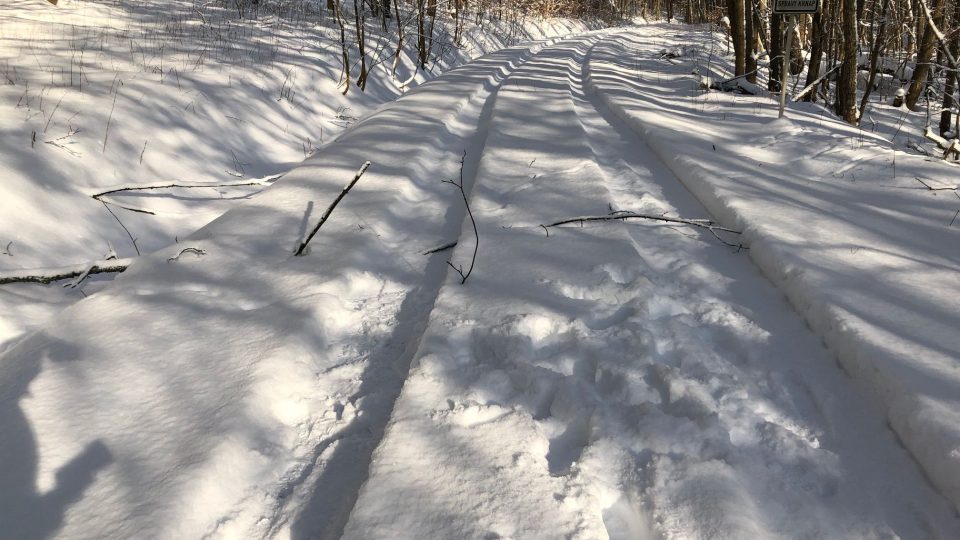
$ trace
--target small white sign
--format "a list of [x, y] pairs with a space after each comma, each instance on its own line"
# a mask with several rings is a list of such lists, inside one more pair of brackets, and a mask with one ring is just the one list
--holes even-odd
[[774, 13], [782, 13], [786, 14], [793, 13], [815, 13], [819, 11], [820, 1], [818, 0], [774, 0], [773, 7]]

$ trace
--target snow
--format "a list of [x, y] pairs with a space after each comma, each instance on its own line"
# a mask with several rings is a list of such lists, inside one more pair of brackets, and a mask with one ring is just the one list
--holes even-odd
[[[39, 328], [6, 347], [0, 361], [0, 523], [14, 537], [431, 538], [779, 538], [949, 538], [959, 529], [958, 506], [958, 328], [956, 235], [947, 222], [960, 203], [950, 190], [930, 190], [914, 178], [949, 187], [951, 167], [891, 149], [881, 136], [847, 128], [815, 106], [789, 106], [787, 120], [777, 120], [775, 99], [699, 91], [693, 70], [722, 81], [727, 60], [702, 60], [722, 36], [678, 25], [644, 25], [510, 46], [450, 71], [358, 119], [297, 166], [296, 149], [278, 150], [271, 121], [286, 115], [304, 130], [348, 102], [304, 99], [297, 114], [260, 99], [264, 118], [244, 133], [246, 178], [285, 173], [267, 188], [223, 206], [142, 196], [123, 205], [190, 214], [151, 222], [124, 212], [150, 249], [120, 276], [54, 315], [24, 316], [33, 300], [9, 300], [11, 328]], [[132, 171], [137, 166], [98, 156], [79, 169], [77, 184], [50, 209], [17, 201], [27, 238], [50, 238], [50, 252], [94, 261], [104, 255], [88, 241], [116, 223], [81, 206], [126, 179], [97, 178], [97, 171]], [[588, 222], [544, 230], [542, 223], [614, 211], [720, 221], [743, 234], [720, 233], [735, 249], [700, 228], [647, 220]], [[201, 182], [235, 181], [212, 151], [138, 179], [145, 187], [171, 182], [178, 166]], [[366, 160], [372, 164], [298, 258], [292, 251]], [[129, 16], [102, 4], [75, 2], [76, 16]], [[34, 190], [40, 175], [27, 163], [9, 169]], [[479, 242], [458, 189], [443, 180], [463, 178]], [[82, 241], [54, 236], [61, 227], [91, 231]], [[44, 251], [33, 246], [22, 259], [53, 266]], [[448, 263], [467, 269], [476, 248], [476, 266], [465, 284]], [[335, 84], [317, 72], [322, 97], [335, 98]], [[125, 107], [111, 130], [137, 119]], [[127, 257], [122, 229], [109, 243]], [[211, 100], [219, 114], [229, 110], [230, 98]], [[23, 3], [18, 17], [41, 17]], [[677, 59], [661, 59], [663, 49], [683, 52]], [[204, 138], [202, 122], [184, 132]]]
[[[629, 208], [699, 217], [704, 212], [657, 159], [600, 100], [625, 88], [626, 73], [607, 68], [607, 55], [632, 64], [636, 57], [619, 48], [623, 40], [649, 43], [649, 27], [643, 33], [566, 40], [540, 53], [513, 73], [498, 94], [489, 135], [471, 198], [481, 241], [475, 276], [462, 288], [451, 278], [440, 292], [414, 363], [345, 531], [345, 538], [396, 537], [539, 537], [701, 538], [937, 536], [957, 529], [957, 518], [928, 486], [864, 394], [856, 390], [773, 287], [758, 276], [744, 253], [732, 253], [707, 234], [658, 225], [590, 224], [546, 235], [537, 225], [563, 217]], [[460, 244], [451, 260], [466, 259], [473, 246]], [[471, 238], [472, 224], [466, 222], [460, 238]], [[535, 81], [540, 90], [533, 96], [523, 88]]]
[[[775, 120], [769, 108], [745, 130], [736, 123], [748, 113], [756, 119], [757, 100], [740, 98], [711, 115], [712, 133], [694, 129], [704, 113], [701, 96], [695, 95], [679, 70], [674, 69], [653, 88], [640, 82], [623, 91], [622, 80], [611, 80], [631, 67], [619, 58], [627, 52], [620, 46], [598, 51], [598, 85], [609, 84], [618, 91], [599, 93], [632, 124], [686, 186], [724, 223], [743, 228], [750, 244], [750, 255], [769, 279], [783, 289], [795, 307], [838, 358], [844, 369], [882, 400], [893, 429], [936, 486], [960, 509], [960, 464], [955, 453], [960, 444], [960, 339], [952, 329], [960, 326], [960, 280], [956, 260], [957, 232], [949, 223], [959, 201], [924, 187], [917, 178], [950, 178], [957, 173], [948, 164], [897, 153], [883, 138], [824, 119], [818, 107], [796, 107], [786, 120]], [[687, 94], [685, 101], [672, 100], [668, 116], [653, 97], [667, 89]], [[637, 39], [625, 45], [633, 55], [653, 57]]]
[[[402, 52], [395, 76], [388, 61], [372, 70], [366, 92], [352, 88], [345, 97], [339, 90], [339, 30], [326, 11], [312, 12], [313, 2], [287, 2], [280, 17], [273, 2], [264, 2], [260, 18], [237, 20], [231, 3], [151, 0], [133, 3], [63, 0], [55, 7], [38, 0], [5, 0], [0, 18], [0, 172], [5, 180], [0, 188], [0, 242], [12, 254], [0, 256], [0, 270], [11, 271], [88, 263], [114, 248], [122, 258], [147, 253], [174, 243], [264, 188], [255, 181], [271, 180], [287, 172], [374, 108], [404, 93], [400, 80], [415, 86], [458, 64], [523, 40], [557, 36], [588, 29], [587, 23], [561, 20], [514, 23], [491, 21], [466, 26], [461, 49], [442, 45], [451, 39], [448, 21], [438, 20], [436, 54], [427, 71], [414, 69], [415, 51]], [[78, 289], [9, 286], [0, 291], [0, 346], [8, 345], [71, 303], [102, 288], [103, 281], [90, 280]], [[104, 197], [134, 238], [135, 244], [95, 195], [113, 188], [145, 188]], [[392, 54], [395, 35], [373, 36], [367, 46]], [[169, 189], [145, 189], [170, 184], [189, 186]]]

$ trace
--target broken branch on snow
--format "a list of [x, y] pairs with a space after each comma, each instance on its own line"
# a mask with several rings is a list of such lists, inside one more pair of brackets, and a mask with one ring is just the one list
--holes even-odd
[[276, 175], [261, 179], [238, 182], [228, 182], [224, 183], [216, 182], [207, 182], [187, 184], [169, 183], [162, 183], [115, 187], [108, 190], [91, 195], [92, 198], [101, 202], [111, 204], [127, 210], [146, 214], [155, 215], [155, 213], [148, 210], [121, 205], [114, 201], [108, 199], [104, 200], [104, 197], [113, 194], [125, 192], [134, 192], [165, 189], [186, 189], [231, 187], [254, 186], [269, 186], [271, 182], [279, 178], [282, 175]]
[[453, 241], [435, 248], [422, 252], [422, 255], [428, 255], [448, 250], [454, 248], [458, 243], [457, 241]]
[[334, 209], [352, 188], [371, 165], [371, 161], [366, 161], [356, 173], [352, 180], [345, 186], [337, 197], [327, 208], [317, 224], [305, 239], [299, 245], [297, 249], [294, 253], [295, 256], [302, 256], [304, 251], [309, 243], [325, 222], [329, 217]]
[[951, 153], [960, 159], [960, 141], [957, 139], [948, 140], [933, 132], [933, 131], [929, 125], [925, 128], [924, 134], [925, 138], [937, 144], [940, 149], [944, 151], [942, 158], [943, 160], [947, 160]]
[[586, 222], [594, 222], [633, 219], [641, 219], [686, 225], [706, 229], [723, 244], [740, 249], [750, 249], [740, 244], [735, 244], [725, 240], [717, 234], [718, 231], [739, 235], [743, 232], [727, 228], [716, 224], [712, 220], [676, 218], [660, 215], [644, 214], [626, 211], [619, 211], [607, 215], [595, 216], [583, 216], [566, 219], [547, 224], [541, 224], [549, 238], [549, 228], [578, 222], [581, 226]]
[[[123, 272], [132, 262], [134, 258], [122, 258], [88, 263], [84, 263], [71, 266], [43, 269], [10, 271], [0, 272], [0, 285], [15, 283], [34, 283], [47, 284], [66, 279], [81, 277], [85, 278], [90, 275], [104, 273], [116, 273]], [[83, 280], [77, 280], [77, 284]]]

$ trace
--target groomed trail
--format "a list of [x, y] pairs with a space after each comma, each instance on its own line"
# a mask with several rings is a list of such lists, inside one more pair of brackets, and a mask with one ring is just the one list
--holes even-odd
[[[890, 429], [882, 400], [851, 379], [774, 285], [759, 272], [747, 250], [732, 249], [703, 229], [652, 221], [608, 221], [553, 228], [548, 234], [540, 224], [621, 210], [694, 219], [712, 217], [640, 135], [613, 95], [630, 90], [633, 60], [649, 65], [660, 53], [642, 26], [510, 48], [454, 70], [363, 119], [260, 195], [171, 247], [137, 261], [106, 290], [78, 303], [0, 357], [0, 521], [14, 537], [309, 538], [951, 538], [960, 528], [956, 511]], [[373, 165], [313, 239], [305, 257], [292, 257], [293, 248], [367, 159]], [[458, 190], [442, 180], [462, 177], [479, 238], [476, 266], [465, 284], [447, 262], [467, 270], [474, 250], [474, 229]], [[629, 39], [636, 59], [615, 55]]]

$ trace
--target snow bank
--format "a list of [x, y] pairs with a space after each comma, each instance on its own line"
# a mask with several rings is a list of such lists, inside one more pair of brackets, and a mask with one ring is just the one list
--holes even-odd
[[949, 224], [960, 203], [951, 191], [929, 191], [917, 179], [947, 180], [957, 174], [952, 166], [890, 150], [888, 141], [843, 125], [815, 106], [791, 106], [785, 120], [778, 120], [771, 100], [697, 91], [689, 70], [706, 64], [711, 35], [664, 25], [657, 37], [668, 43], [687, 43], [687, 61], [675, 66], [659, 59], [659, 50], [638, 34], [625, 33], [594, 48], [589, 66], [591, 86], [610, 108], [636, 129], [710, 212], [728, 226], [742, 229], [752, 257], [768, 278], [778, 285], [851, 376], [873, 391], [885, 406], [891, 426], [934, 484], [960, 509], [960, 333], [960, 265], [957, 227]]
[[[72, 306], [0, 357], [0, 519], [6, 533], [23, 539], [56, 533], [65, 537], [259, 537], [263, 536], [334, 537], [343, 525], [365, 473], [369, 455], [388, 416], [445, 269], [445, 252], [424, 257], [423, 252], [454, 239], [464, 215], [459, 193], [440, 181], [458, 175], [462, 150], [468, 149], [467, 169], [476, 165], [472, 147], [483, 132], [477, 121], [499, 81], [543, 44], [535, 44], [497, 52], [426, 84], [361, 121], [271, 187], [177, 244], [137, 260], [107, 289]], [[293, 248], [367, 159], [373, 165], [312, 240], [307, 256], [292, 257]]]
[[[4, 181], [0, 187], [0, 271], [15, 271], [95, 261], [111, 250], [126, 258], [169, 246], [264, 188], [255, 181], [284, 174], [378, 106], [468, 60], [526, 40], [547, 38], [585, 30], [589, 24], [566, 20], [487, 21], [466, 23], [462, 47], [451, 47], [451, 22], [442, 9], [435, 30], [437, 41], [428, 69], [415, 69], [415, 53], [410, 40], [392, 74], [393, 61], [383, 62], [371, 70], [365, 93], [353, 86], [346, 96], [340, 93], [339, 30], [321, 2], [263, 2], [260, 17], [239, 19], [232, 3], [185, 0], [149, 0], [132, 3], [61, 0], [56, 7], [38, 0], [5, 0], [0, 15], [0, 169]], [[88, 280], [79, 288], [8, 286], [0, 289], [0, 347], [41, 323], [58, 310], [102, 288], [106, 280]], [[396, 37], [370, 30], [368, 50], [392, 56]], [[90, 196], [117, 187], [131, 189], [98, 200]], [[158, 185], [179, 184], [181, 188], [147, 189]]]

